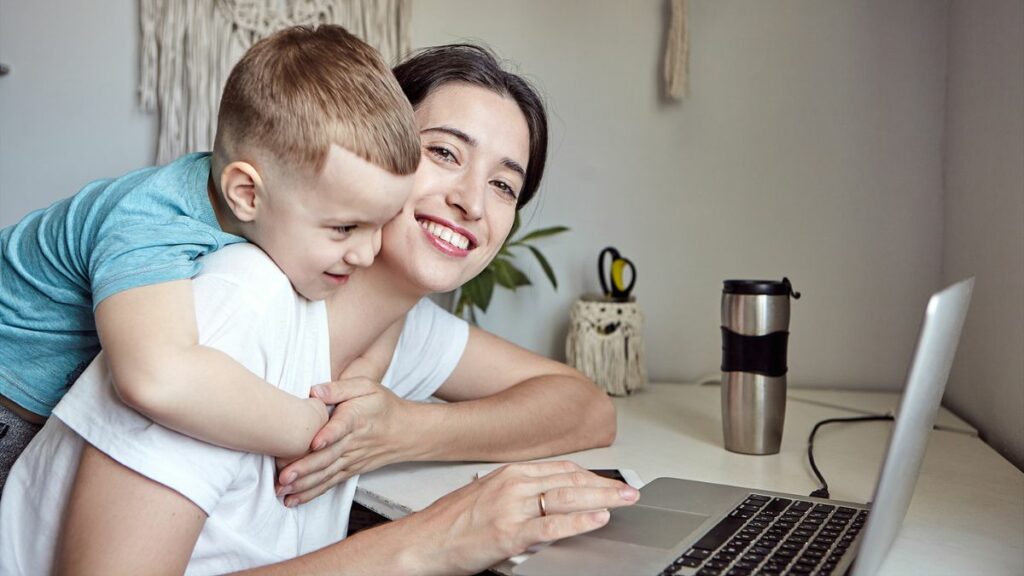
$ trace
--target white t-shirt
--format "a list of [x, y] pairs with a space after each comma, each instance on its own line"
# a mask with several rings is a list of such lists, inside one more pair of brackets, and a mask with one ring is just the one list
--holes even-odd
[[[317, 549], [345, 538], [356, 477], [305, 505], [286, 509], [274, 493], [274, 458], [220, 448], [160, 427], [121, 403], [113, 389], [102, 353], [86, 370], [14, 466], [0, 502], [0, 574], [50, 573], [62, 515], [85, 440], [122, 464], [183, 494], [209, 515], [191, 557], [187, 574], [217, 574], [282, 561]], [[269, 382], [298, 397], [308, 397], [310, 386], [331, 380], [326, 309], [323, 302], [311, 302], [296, 294], [283, 274], [263, 252], [250, 244], [225, 247], [204, 258], [203, 273], [193, 281], [201, 343], [223, 351]], [[447, 379], [463, 354], [468, 336], [468, 325], [424, 299], [409, 312], [392, 361], [382, 383], [401, 397], [418, 401], [428, 398]]]

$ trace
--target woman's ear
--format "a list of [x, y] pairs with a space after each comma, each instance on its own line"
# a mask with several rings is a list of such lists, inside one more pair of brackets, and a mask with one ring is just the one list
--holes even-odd
[[223, 169], [221, 176], [221, 189], [228, 207], [240, 222], [250, 222], [255, 219], [259, 206], [259, 195], [256, 190], [263, 188], [262, 179], [258, 171], [250, 163], [239, 161], [231, 163]]

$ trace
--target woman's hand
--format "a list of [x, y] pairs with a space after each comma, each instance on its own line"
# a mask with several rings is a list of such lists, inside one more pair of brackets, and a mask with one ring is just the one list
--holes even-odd
[[415, 516], [429, 525], [417, 528], [437, 540], [429, 545], [436, 548], [433, 557], [446, 565], [433, 567], [439, 573], [476, 573], [508, 558], [524, 552], [531, 546], [591, 531], [604, 526], [609, 520], [609, 508], [632, 505], [639, 499], [639, 491], [623, 483], [598, 476], [569, 461], [507, 465], [442, 498]]
[[329, 405], [335, 404], [334, 411], [326, 425], [314, 437], [312, 443], [313, 451], [299, 459], [285, 465], [278, 476], [279, 487], [277, 493], [285, 496], [285, 505], [292, 506], [307, 502], [354, 475], [374, 470], [388, 464], [411, 459], [405, 452], [405, 447], [409, 442], [408, 428], [401, 423], [409, 423], [409, 412], [415, 408], [413, 403], [399, 398], [388, 389], [368, 378], [357, 377], [344, 379], [315, 387], [313, 395]]

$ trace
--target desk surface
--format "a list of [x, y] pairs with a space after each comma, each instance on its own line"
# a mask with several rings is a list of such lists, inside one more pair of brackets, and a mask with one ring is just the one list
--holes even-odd
[[[584, 451], [553, 459], [570, 459], [588, 468], [623, 468], [635, 470], [644, 482], [667, 476], [807, 495], [818, 486], [807, 462], [806, 441], [813, 424], [825, 418], [896, 411], [899, 394], [830, 390], [790, 389], [781, 453], [769, 456], [753, 456], [731, 453], [722, 448], [719, 387], [682, 384], [654, 384], [632, 396], [614, 399], [618, 414], [618, 437], [611, 447]], [[880, 574], [1024, 574], [1024, 474], [979, 439], [975, 430], [944, 408], [936, 422], [942, 429], [933, 430], [911, 507]], [[889, 436], [890, 421], [830, 425], [819, 430], [815, 442], [815, 457], [835, 499], [862, 502], [870, 500]], [[361, 476], [355, 500], [391, 519], [425, 508], [436, 499], [470, 481], [477, 471], [496, 467], [492, 464], [466, 463], [417, 463], [392, 466]]]

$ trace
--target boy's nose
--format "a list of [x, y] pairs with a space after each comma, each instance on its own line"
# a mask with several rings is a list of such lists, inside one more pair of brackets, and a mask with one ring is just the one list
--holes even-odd
[[343, 258], [346, 263], [352, 266], [365, 268], [370, 266], [373, 263], [379, 244], [376, 239], [377, 234], [369, 234], [345, 253]]

